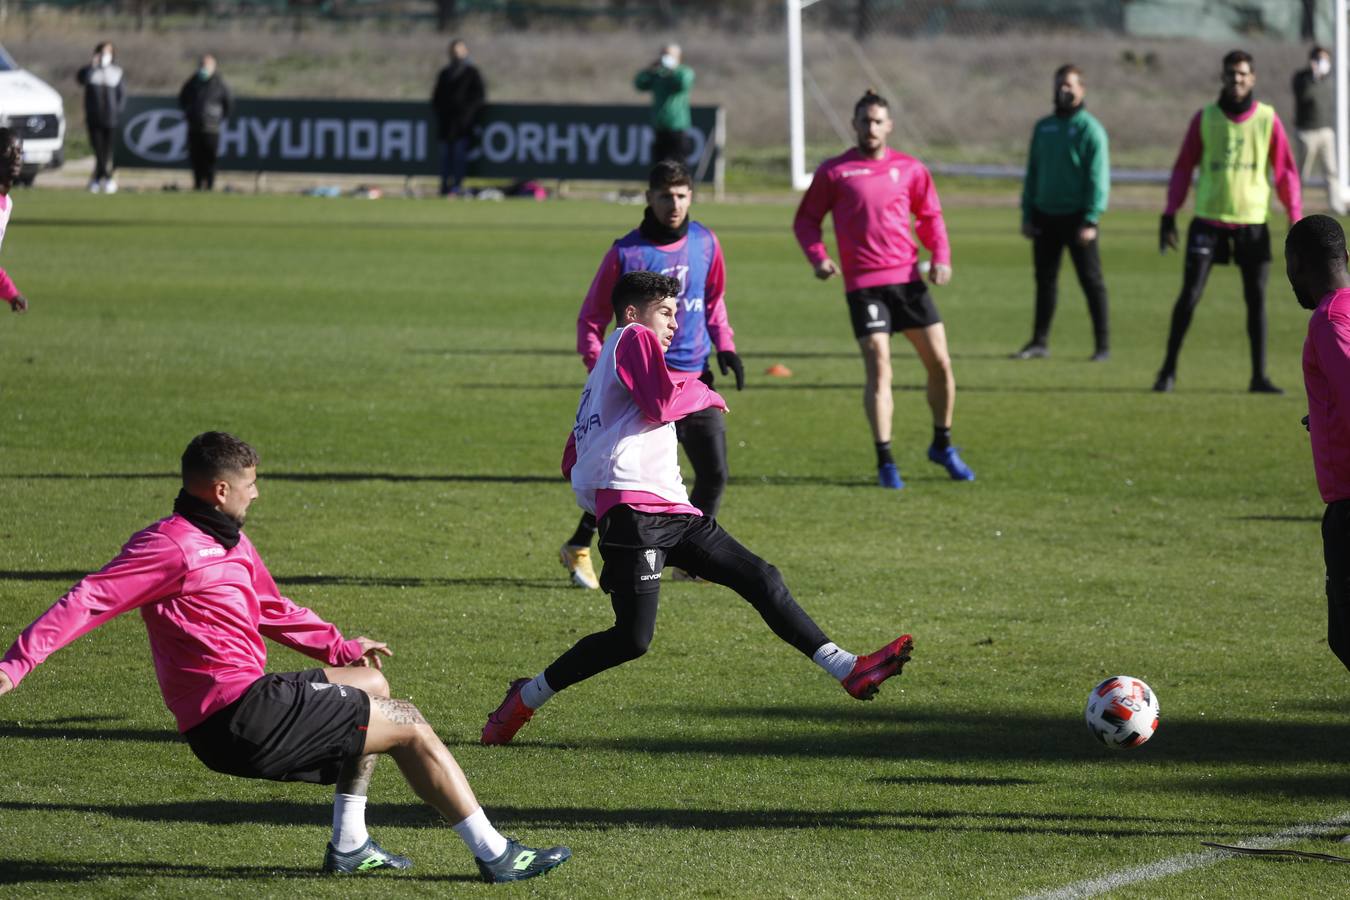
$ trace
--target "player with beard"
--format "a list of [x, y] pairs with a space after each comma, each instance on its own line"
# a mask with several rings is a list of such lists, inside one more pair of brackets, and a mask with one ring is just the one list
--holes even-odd
[[490, 715], [481, 733], [484, 745], [507, 744], [538, 709], [557, 692], [645, 654], [653, 638], [662, 569], [668, 563], [714, 583], [730, 587], [751, 604], [777, 636], [813, 660], [858, 700], [870, 700], [884, 681], [900, 673], [912, 650], [912, 637], [904, 634], [871, 655], [857, 657], [831, 642], [791, 596], [778, 570], [738, 543], [715, 520], [691, 504], [682, 482], [676, 453], [676, 421], [704, 409], [726, 410], [725, 400], [698, 378], [679, 378], [664, 361], [678, 339], [680, 280], [653, 272], [637, 271], [623, 274], [612, 293], [612, 308], [619, 327], [603, 344], [582, 392], [575, 423], [564, 450], [562, 466], [582, 507], [598, 518], [604, 567], [599, 583], [610, 596], [616, 623], [611, 628], [584, 637], [535, 677], [513, 680], [501, 705]]
[[[886, 141], [894, 128], [887, 101], [870, 90], [855, 105], [853, 123], [857, 138], [857, 147], [820, 164], [794, 218], [794, 232], [818, 279], [827, 280], [840, 272], [823, 242], [821, 225], [825, 214], [831, 214], [841, 260], [848, 308], [866, 371], [864, 406], [875, 443], [879, 485], [898, 490], [904, 485], [891, 451], [893, 404], [890, 336], [899, 331], [913, 345], [927, 373], [927, 400], [932, 414], [933, 438], [927, 452], [929, 460], [942, 466], [953, 480], [970, 481], [976, 477], [951, 442], [955, 387], [944, 324], [923, 279], [918, 253], [920, 242], [932, 255], [928, 279], [935, 285], [947, 285], [952, 275], [950, 248], [940, 203], [929, 171], [917, 159], [889, 148]], [[911, 233], [911, 215], [917, 222]]]
[[[242, 528], [249, 506], [257, 497], [257, 453], [246, 443], [223, 432], [208, 432], [193, 438], [182, 456], [182, 487], [174, 503], [174, 514], [133, 535], [112, 562], [82, 580], [24, 630], [0, 661], [0, 696], [10, 692], [49, 655], [124, 612], [141, 611], [163, 697], [192, 752], [213, 771], [247, 778], [336, 784], [332, 836], [323, 861], [324, 872], [355, 873], [412, 867], [409, 859], [384, 851], [367, 833], [365, 818], [367, 788], [379, 753], [392, 756], [414, 793], [448, 820], [476, 858], [481, 879], [490, 882], [514, 881], [542, 874], [570, 858], [567, 847], [536, 850], [500, 835], [487, 819], [458, 764], [415, 705], [392, 697], [380, 667], [390, 648], [365, 636], [346, 639], [336, 627], [284, 597]], [[265, 636], [327, 665], [295, 673], [265, 674]]]
[[1312, 311], [1302, 361], [1309, 413], [1304, 421], [1310, 433], [1314, 469], [1320, 494], [1327, 505], [1322, 524], [1328, 610], [1328, 644], [1335, 655], [1350, 669], [1350, 275], [1347, 271], [1347, 249], [1344, 231], [1334, 218], [1314, 214], [1297, 222], [1289, 231], [1285, 245], [1286, 273], [1299, 305]]
[[[678, 384], [695, 378], [713, 384], [709, 360], [714, 352], [722, 376], [734, 373], [737, 390], [744, 389], [744, 369], [736, 349], [725, 306], [725, 266], [720, 243], [710, 228], [690, 218], [693, 179], [683, 163], [666, 159], [651, 168], [643, 221], [638, 227], [613, 243], [603, 259], [577, 317], [577, 349], [588, 372], [593, 369], [614, 316], [610, 298], [621, 275], [633, 271], [653, 271], [675, 276], [680, 283], [678, 315], [679, 329], [665, 363]], [[702, 514], [715, 519], [728, 479], [726, 436], [722, 409], [711, 407], [693, 413], [676, 423], [677, 438], [693, 466], [695, 478], [689, 500]], [[589, 550], [596, 530], [596, 518], [587, 511], [559, 554], [575, 585], [592, 589], [598, 588]], [[677, 569], [675, 580], [687, 579], [687, 574]]]
[[1271, 106], [1257, 101], [1253, 92], [1256, 78], [1251, 54], [1236, 49], [1223, 57], [1222, 90], [1218, 100], [1194, 114], [1172, 172], [1165, 211], [1160, 220], [1159, 252], [1178, 248], [1175, 214], [1185, 202], [1197, 166], [1195, 217], [1188, 228], [1182, 288], [1172, 313], [1165, 358], [1152, 390], [1165, 393], [1174, 390], [1180, 349], [1213, 264], [1235, 263], [1241, 272], [1252, 371], [1249, 389], [1251, 393], [1283, 394], [1267, 377], [1265, 290], [1271, 262], [1270, 238], [1267, 223], [1270, 189], [1269, 174], [1273, 171], [1276, 190], [1293, 224], [1301, 218], [1301, 189], [1299, 175], [1282, 123]]
[[[22, 173], [22, 142], [8, 127], [0, 127], [0, 243], [3, 241], [13, 209], [12, 188]], [[7, 302], [14, 313], [24, 313], [28, 308], [28, 301], [19, 291], [4, 269], [0, 267], [0, 300]]]

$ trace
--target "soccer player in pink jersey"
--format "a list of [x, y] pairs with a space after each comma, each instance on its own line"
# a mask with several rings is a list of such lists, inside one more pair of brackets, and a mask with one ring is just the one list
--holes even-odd
[[[614, 242], [602, 260], [577, 318], [577, 349], [588, 372], [592, 370], [603, 346], [607, 327], [613, 323], [612, 293], [619, 278], [628, 271], [654, 271], [675, 276], [682, 286], [677, 298], [679, 331], [666, 357], [667, 367], [677, 382], [695, 378], [713, 384], [710, 361], [715, 359], [723, 376], [734, 373], [737, 390], [744, 388], [744, 368], [737, 353], [725, 303], [725, 265], [720, 243], [713, 231], [690, 217], [694, 179], [684, 163], [665, 159], [651, 169], [642, 224]], [[716, 518], [728, 477], [726, 434], [722, 410], [714, 407], [696, 411], [675, 424], [677, 437], [695, 472], [690, 502], [705, 515]], [[592, 589], [599, 587], [590, 558], [590, 545], [597, 527], [595, 517], [586, 511], [571, 538], [560, 548], [560, 558], [575, 585]], [[672, 577], [681, 581], [688, 576], [677, 568]]]
[[[929, 460], [942, 466], [953, 480], [970, 481], [976, 477], [951, 442], [955, 386], [944, 325], [923, 279], [918, 250], [920, 242], [932, 255], [928, 279], [935, 285], [947, 285], [952, 275], [950, 247], [939, 201], [930, 173], [917, 159], [889, 148], [886, 141], [894, 128], [887, 101], [870, 90], [855, 105], [853, 123], [857, 137], [856, 147], [821, 164], [795, 215], [794, 232], [818, 278], [827, 280], [840, 272], [822, 240], [822, 221], [830, 213], [841, 259], [847, 303], [866, 371], [864, 406], [875, 443], [879, 484], [895, 490], [904, 485], [891, 451], [893, 407], [890, 335], [899, 331], [911, 342], [927, 372], [927, 399], [933, 419], [933, 438], [927, 453]], [[911, 215], [917, 223], [911, 233]]]
[[[174, 503], [174, 514], [133, 535], [115, 559], [80, 582], [24, 630], [0, 661], [0, 696], [10, 691], [52, 653], [122, 613], [137, 609], [144, 621], [163, 697], [193, 753], [212, 770], [242, 777], [336, 785], [332, 836], [322, 865], [325, 872], [351, 873], [410, 868], [411, 860], [383, 850], [367, 833], [364, 815], [368, 785], [378, 754], [392, 755], [414, 793], [444, 816], [475, 856], [483, 881], [513, 881], [542, 874], [571, 857], [568, 848], [532, 849], [499, 834], [486, 817], [459, 766], [420, 711], [411, 702], [390, 698], [381, 658], [392, 654], [387, 645], [363, 636], [346, 639], [336, 627], [281, 595], [270, 573], [242, 529], [249, 506], [256, 497], [257, 452], [245, 442], [219, 431], [194, 437], [182, 457], [183, 487]], [[265, 636], [327, 664], [296, 673], [265, 674]]]
[[[22, 145], [20, 139], [8, 128], [0, 128], [0, 242], [2, 242], [13, 210], [13, 200], [10, 191], [22, 172]], [[9, 304], [12, 311], [16, 313], [24, 313], [28, 308], [28, 301], [18, 290], [14, 283], [4, 269], [0, 267], [0, 298]]]
[[852, 697], [869, 701], [884, 681], [900, 673], [912, 650], [912, 638], [906, 633], [872, 654], [857, 657], [832, 643], [792, 597], [777, 569], [741, 545], [714, 520], [692, 505], [683, 485], [677, 458], [675, 421], [704, 408], [727, 409], [722, 397], [699, 379], [677, 379], [667, 367], [666, 356], [679, 330], [677, 307], [680, 281], [648, 270], [624, 273], [611, 294], [618, 327], [605, 341], [581, 395], [575, 425], [565, 447], [562, 468], [571, 481], [580, 505], [598, 517], [603, 568], [599, 584], [610, 595], [616, 623], [610, 628], [584, 637], [535, 677], [513, 680], [501, 705], [489, 717], [481, 733], [484, 745], [507, 744], [540, 707], [558, 691], [645, 654], [653, 638], [662, 569], [668, 563], [711, 582], [731, 587], [754, 607], [773, 632], [837, 678]]
[[1327, 505], [1322, 522], [1328, 615], [1328, 644], [1335, 655], [1350, 669], [1350, 284], [1345, 233], [1334, 218], [1314, 214], [1300, 220], [1289, 230], [1285, 245], [1286, 273], [1299, 305], [1312, 311], [1302, 361], [1308, 405], [1307, 425], [1310, 435], [1314, 468], [1320, 495]]

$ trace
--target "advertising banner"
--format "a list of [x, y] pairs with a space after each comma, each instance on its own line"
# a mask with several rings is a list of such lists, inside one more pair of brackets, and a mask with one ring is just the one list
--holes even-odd
[[[430, 107], [427, 103], [276, 99], [239, 99], [221, 131], [218, 169], [228, 171], [428, 176], [438, 174], [441, 148]], [[644, 181], [650, 167], [652, 135], [646, 106], [490, 104], [484, 110], [467, 174], [480, 177]], [[187, 125], [174, 97], [140, 96], [130, 97], [115, 140], [115, 164], [120, 167], [178, 168], [188, 166]], [[720, 107], [693, 107], [689, 164], [702, 181], [721, 180], [724, 130]]]

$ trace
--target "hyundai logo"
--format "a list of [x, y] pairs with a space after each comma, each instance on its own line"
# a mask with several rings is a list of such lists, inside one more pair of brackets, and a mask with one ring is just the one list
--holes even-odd
[[124, 142], [130, 152], [147, 161], [157, 163], [178, 163], [186, 159], [187, 127], [183, 112], [168, 108], [160, 108], [146, 111], [136, 116], [127, 123], [123, 131]]
[[25, 124], [27, 132], [31, 135], [35, 136], [40, 134], [45, 130], [46, 122], [44, 116], [35, 115], [27, 118]]

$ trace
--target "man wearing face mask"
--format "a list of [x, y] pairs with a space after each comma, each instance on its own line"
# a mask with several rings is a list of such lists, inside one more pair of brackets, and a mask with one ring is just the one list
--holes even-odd
[[126, 101], [123, 71], [114, 61], [114, 46], [105, 40], [96, 46], [90, 63], [77, 72], [77, 82], [84, 87], [84, 108], [91, 146], [95, 157], [95, 167], [89, 183], [89, 191], [93, 193], [115, 193], [118, 188], [113, 175], [112, 152], [114, 131], [117, 126]]
[[194, 179], [194, 190], [213, 191], [217, 162], [221, 128], [224, 120], [230, 117], [233, 105], [232, 93], [222, 77], [216, 72], [216, 59], [210, 54], [201, 56], [198, 69], [184, 84], [179, 95], [179, 105], [186, 117], [188, 129], [188, 151]]
[[1350, 275], [1347, 271], [1347, 253], [1345, 233], [1333, 218], [1314, 214], [1292, 226], [1285, 245], [1286, 273], [1298, 303], [1312, 312], [1302, 360], [1309, 415], [1303, 420], [1309, 429], [1315, 474], [1320, 494], [1327, 506], [1322, 523], [1328, 606], [1328, 644], [1335, 655], [1350, 669]]
[[1054, 73], [1054, 113], [1037, 122], [1032, 135], [1022, 197], [1022, 235], [1032, 240], [1036, 290], [1035, 316], [1031, 340], [1013, 356], [1017, 359], [1043, 358], [1049, 355], [1048, 340], [1057, 300], [1057, 282], [1063, 250], [1067, 247], [1086, 298], [1094, 332], [1093, 362], [1109, 359], [1108, 298], [1103, 278], [1098, 245], [1098, 222], [1107, 205], [1110, 179], [1108, 138], [1105, 129], [1084, 107], [1084, 89], [1080, 69], [1068, 63]]
[[634, 84], [638, 91], [652, 93], [651, 123], [654, 131], [650, 160], [654, 163], [667, 159], [687, 162], [689, 146], [686, 134], [691, 124], [689, 97], [695, 78], [694, 71], [689, 67], [681, 64], [682, 51], [678, 44], [671, 43], [664, 47], [661, 56], [636, 75]]
[[1183, 285], [1173, 310], [1165, 358], [1152, 389], [1157, 392], [1173, 391], [1181, 346], [1213, 264], [1236, 263], [1242, 278], [1252, 371], [1249, 389], [1251, 393], [1283, 394], [1265, 375], [1266, 330], [1265, 291], [1271, 260], [1269, 232], [1266, 224], [1272, 171], [1277, 192], [1292, 225], [1302, 217], [1300, 180], [1282, 123], [1271, 106], [1257, 101], [1254, 95], [1255, 76], [1252, 55], [1236, 49], [1223, 57], [1222, 90], [1217, 102], [1201, 109], [1192, 119], [1171, 175], [1165, 211], [1160, 220], [1159, 252], [1179, 246], [1175, 215], [1187, 198], [1194, 170], [1198, 167], [1195, 216], [1188, 229]]
[[1296, 104], [1295, 119], [1300, 175], [1305, 183], [1321, 170], [1326, 176], [1328, 205], [1338, 215], [1344, 216], [1348, 210], [1340, 191], [1333, 125], [1335, 113], [1335, 97], [1333, 80], [1330, 76], [1332, 67], [1331, 54], [1326, 48], [1315, 46], [1310, 51], [1308, 67], [1300, 70], [1293, 76], [1293, 91]]

